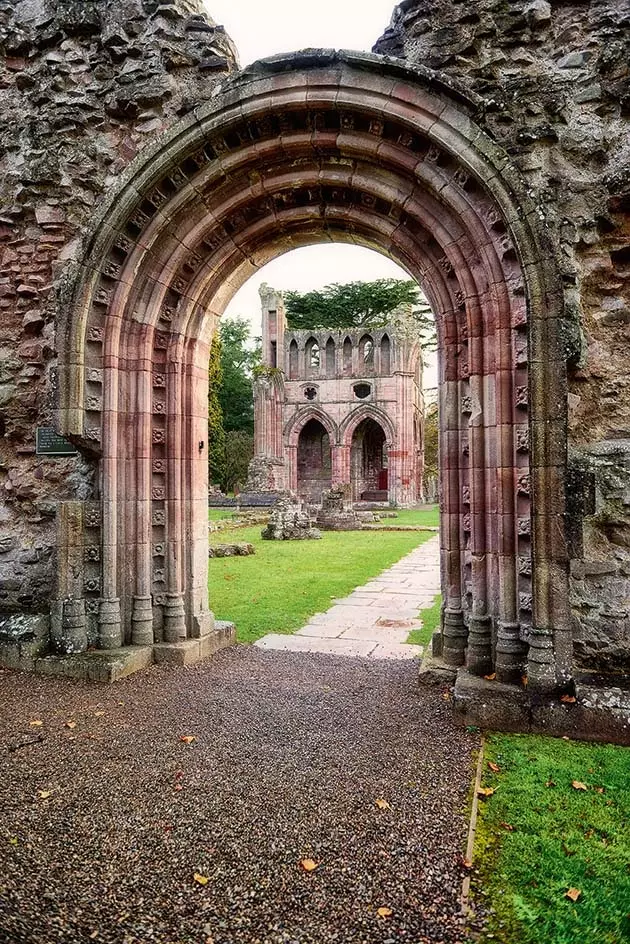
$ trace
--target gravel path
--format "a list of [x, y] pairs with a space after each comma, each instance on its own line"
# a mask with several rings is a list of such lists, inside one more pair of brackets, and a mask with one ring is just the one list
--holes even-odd
[[[238, 646], [195, 668], [167, 671], [157, 667], [108, 687], [1, 672], [0, 677], [0, 941], [4, 944], [47, 944], [97, 941], [115, 944], [373, 944], [468, 941], [459, 914], [466, 809], [477, 737], [455, 728], [443, 692], [416, 687], [416, 664], [277, 652]], [[309, 875], [299, 867], [301, 859], [313, 859], [319, 867]], [[203, 885], [193, 881], [195, 871], [209, 880]], [[379, 917], [378, 908], [391, 908], [391, 915]], [[378, 809], [376, 799], [386, 800], [390, 808]]]

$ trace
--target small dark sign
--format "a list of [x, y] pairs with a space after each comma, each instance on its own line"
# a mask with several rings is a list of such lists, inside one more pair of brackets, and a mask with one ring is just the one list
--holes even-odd
[[36, 455], [54, 455], [63, 456], [78, 455], [77, 450], [73, 444], [57, 433], [54, 427], [38, 427], [36, 430]]

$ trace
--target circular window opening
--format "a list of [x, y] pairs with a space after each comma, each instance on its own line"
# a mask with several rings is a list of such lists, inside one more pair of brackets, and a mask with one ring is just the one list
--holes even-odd
[[313, 387], [306, 387], [304, 390], [304, 395], [306, 399], [310, 400], [314, 400], [317, 395], [317, 388]]
[[366, 399], [370, 395], [371, 391], [371, 386], [366, 383], [360, 383], [355, 385], [353, 389], [356, 397], [360, 399]]

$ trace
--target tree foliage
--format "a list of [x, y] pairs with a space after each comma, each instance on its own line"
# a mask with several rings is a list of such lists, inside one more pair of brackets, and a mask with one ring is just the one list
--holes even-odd
[[242, 485], [246, 481], [249, 463], [253, 455], [254, 447], [254, 438], [251, 433], [241, 430], [231, 430], [226, 432], [225, 441], [225, 464], [224, 475], [221, 484], [223, 492], [232, 492], [237, 484]]
[[429, 307], [414, 281], [386, 278], [368, 282], [334, 283], [307, 293], [285, 292], [285, 301], [288, 326], [293, 329], [310, 329], [321, 328], [340, 329], [356, 327], [381, 328], [390, 321], [393, 313], [401, 306], [412, 305], [413, 318], [417, 325], [420, 336], [431, 346], [435, 335], [435, 324]]
[[225, 431], [245, 431], [253, 434], [254, 422], [254, 413], [252, 383], [252, 376], [254, 369], [260, 362], [261, 353], [259, 344], [253, 350], [250, 344], [251, 333], [249, 323], [238, 319], [223, 319], [220, 325], [222, 382], [219, 392], [219, 399], [223, 413], [223, 420]]
[[209, 479], [211, 483], [220, 484], [223, 480], [225, 472], [225, 431], [223, 423], [223, 415], [219, 395], [222, 378], [221, 353], [221, 339], [218, 331], [214, 336], [211, 346], [209, 362], [209, 384], [208, 407], [209, 411], [208, 426], [208, 459]]

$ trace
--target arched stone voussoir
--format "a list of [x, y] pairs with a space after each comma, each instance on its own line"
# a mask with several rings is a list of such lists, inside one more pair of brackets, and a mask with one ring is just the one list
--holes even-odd
[[[291, 446], [297, 446], [300, 434], [307, 423], [311, 420], [317, 420], [324, 428], [329, 436], [331, 445], [334, 445], [340, 442], [339, 435], [339, 428], [336, 423], [324, 409], [315, 405], [308, 405], [297, 410], [291, 418], [285, 425], [283, 433]], [[312, 383], [316, 384], [317, 380], [313, 379]]]

